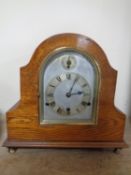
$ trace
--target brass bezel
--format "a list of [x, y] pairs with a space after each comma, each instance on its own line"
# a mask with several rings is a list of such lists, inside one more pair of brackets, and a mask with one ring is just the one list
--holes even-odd
[[[46, 57], [41, 65], [40, 69], [39, 80], [39, 95], [40, 93], [39, 100], [39, 111], [40, 121], [40, 125], [51, 124], [59, 124], [64, 125], [62, 124], [71, 125], [96, 125], [98, 121], [99, 103], [99, 95], [101, 83], [101, 74], [100, 67], [98, 63], [95, 59], [94, 57], [82, 50], [77, 49], [75, 48], [65, 47], [61, 47], [54, 50], [46, 56]], [[93, 101], [93, 108], [92, 115], [93, 115], [92, 119], [88, 119], [78, 120], [78, 118], [76, 122], [73, 120], [61, 120], [63, 121], [55, 120], [44, 120], [42, 114], [44, 114], [42, 109], [42, 105], [44, 100], [43, 99], [43, 93], [41, 93], [42, 90], [40, 89], [43, 89], [43, 84], [40, 83], [43, 81], [41, 81], [44, 75], [44, 72], [46, 68], [51, 61], [51, 58], [55, 55], [61, 52], [65, 52], [63, 51], [73, 51], [78, 53], [82, 55], [90, 62], [94, 69], [96, 74], [95, 74], [96, 76], [94, 88], [94, 96], [96, 97]]]

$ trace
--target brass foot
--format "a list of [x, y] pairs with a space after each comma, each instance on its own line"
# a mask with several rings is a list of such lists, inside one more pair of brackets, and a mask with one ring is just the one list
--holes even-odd
[[118, 154], [119, 153], [120, 153], [121, 148], [114, 148], [113, 152]]
[[17, 148], [8, 148], [8, 152], [12, 154], [14, 154], [16, 152]]

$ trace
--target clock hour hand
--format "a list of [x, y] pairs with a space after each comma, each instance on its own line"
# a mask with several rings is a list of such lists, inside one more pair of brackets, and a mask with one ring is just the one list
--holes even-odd
[[83, 91], [80, 91], [76, 92], [70, 94], [72, 95], [79, 95], [83, 94]]

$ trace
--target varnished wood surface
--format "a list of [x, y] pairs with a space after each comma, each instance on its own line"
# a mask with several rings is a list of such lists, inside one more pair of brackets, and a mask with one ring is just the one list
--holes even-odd
[[[115, 142], [122, 143], [123, 139], [125, 123], [125, 115], [115, 108], [114, 103], [114, 98], [116, 83], [117, 71], [112, 68], [109, 63], [105, 54], [98, 44], [97, 44], [92, 40], [87, 37], [81, 35], [73, 34], [60, 34], [62, 35], [57, 35], [46, 40], [40, 44], [34, 53], [28, 65], [21, 68], [20, 73], [21, 93], [21, 97], [19, 103], [14, 107], [7, 112], [7, 122], [8, 136], [8, 140], [25, 141], [36, 141], [34, 140], [43, 141], [64, 141], [68, 141], [81, 142], [85, 141], [94, 142], [94, 141], [101, 142]], [[39, 79], [40, 69], [46, 60], [49, 53], [61, 47], [74, 48], [80, 51], [83, 51], [94, 58], [100, 68], [101, 74], [101, 85], [100, 89], [99, 102], [98, 121], [97, 125], [68, 125], [64, 124], [60, 125], [56, 124], [52, 125], [40, 125], [39, 112]]]
[[26, 148], [30, 147], [37, 148], [35, 147], [40, 148], [128, 148], [128, 146], [124, 141], [122, 142], [71, 142], [73, 141], [69, 142], [58, 142], [54, 141], [50, 142], [31, 141], [10, 141], [6, 140], [3, 145], [6, 147], [13, 148]]

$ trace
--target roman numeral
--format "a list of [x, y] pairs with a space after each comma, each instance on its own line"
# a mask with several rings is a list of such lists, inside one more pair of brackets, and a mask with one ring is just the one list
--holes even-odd
[[60, 76], [57, 76], [56, 78], [59, 82], [62, 81]]
[[50, 93], [46, 95], [49, 97], [53, 97], [53, 93]]
[[48, 102], [47, 101], [46, 106], [50, 106], [54, 107], [55, 106], [55, 102], [53, 100], [52, 102]]
[[89, 93], [85, 93], [82, 95], [86, 96], [91, 95]]
[[88, 105], [88, 103], [84, 101], [83, 100], [81, 104], [84, 106]]
[[70, 115], [71, 109], [70, 108], [66, 108], [67, 114], [68, 115]]
[[87, 85], [88, 84], [83, 84], [82, 87], [86, 87]]
[[76, 111], [80, 113], [82, 111], [78, 108], [76, 108]]
[[62, 109], [60, 107], [57, 109], [57, 113], [61, 113], [60, 114], [62, 113]]
[[84, 106], [90, 106], [92, 104], [89, 102], [82, 101], [81, 104]]
[[46, 102], [45, 104], [46, 106], [50, 106], [54, 107], [55, 106], [55, 102], [53, 101], [51, 102]]
[[71, 79], [71, 74], [67, 73], [69, 74], [66, 74], [66, 78], [69, 80]]
[[55, 86], [51, 84], [48, 86], [54, 87], [55, 87]]

